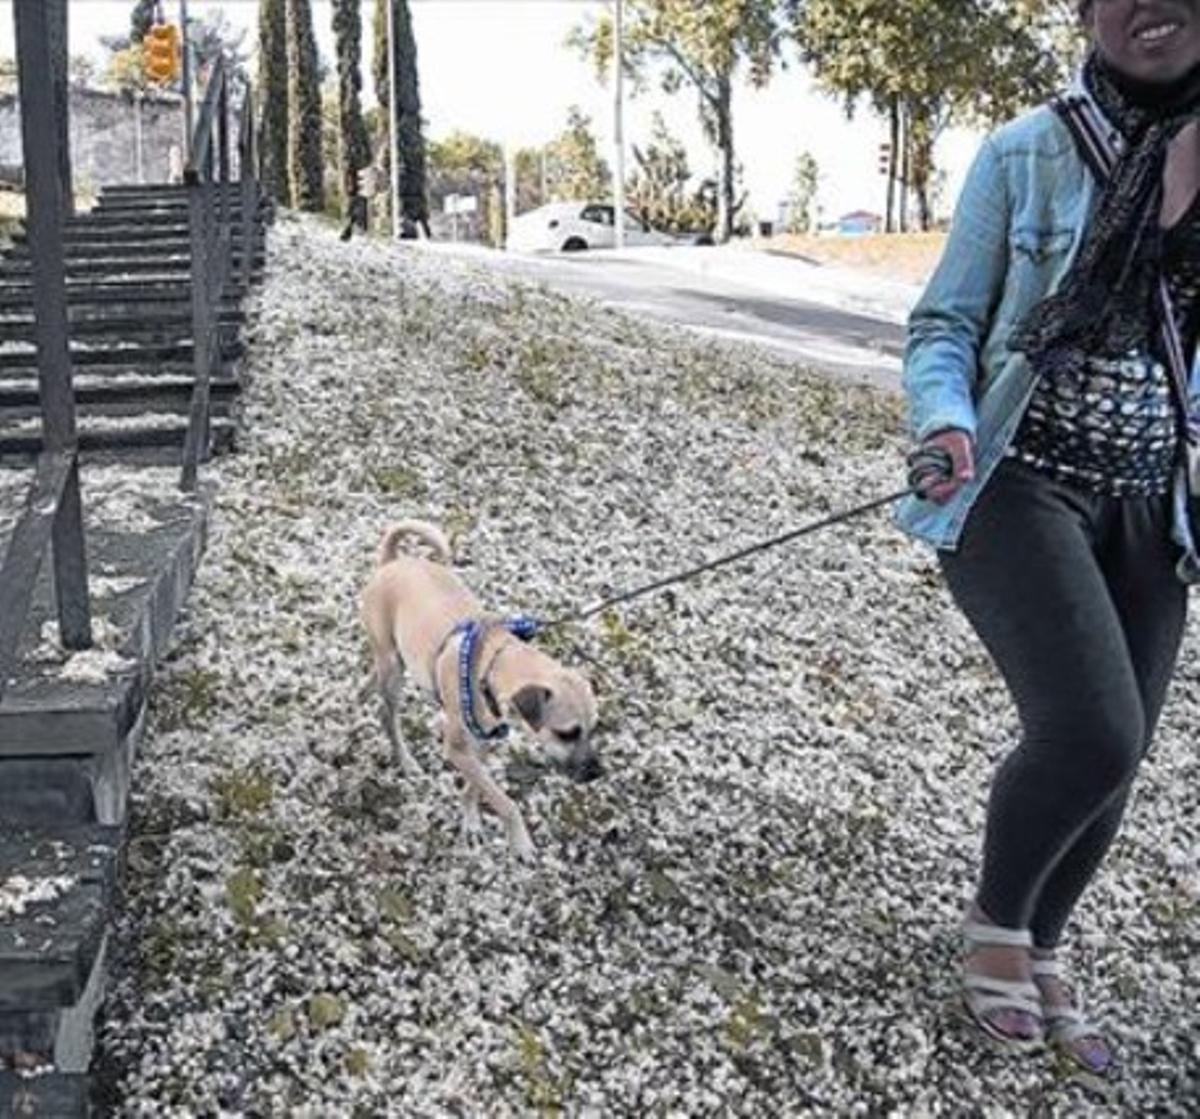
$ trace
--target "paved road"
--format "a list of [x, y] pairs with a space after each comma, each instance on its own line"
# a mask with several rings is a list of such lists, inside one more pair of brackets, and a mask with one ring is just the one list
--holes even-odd
[[[549, 256], [513, 255], [440, 245], [438, 251], [459, 252], [494, 269], [576, 294], [590, 296], [607, 305], [715, 336], [750, 341], [776, 348], [835, 375], [897, 389], [904, 341], [904, 328], [896, 322], [781, 293], [777, 274], [773, 291], [664, 262], [600, 252]], [[811, 267], [796, 263], [796, 289], [802, 290]]]

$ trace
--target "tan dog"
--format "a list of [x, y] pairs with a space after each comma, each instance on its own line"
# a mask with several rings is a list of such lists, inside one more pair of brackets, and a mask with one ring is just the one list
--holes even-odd
[[[377, 566], [362, 595], [361, 612], [374, 656], [374, 667], [366, 686], [376, 688], [381, 696], [384, 727], [399, 763], [410, 776], [422, 771], [397, 732], [396, 719], [404, 669], [442, 705], [438, 720], [445, 757], [464, 777], [463, 822], [469, 836], [479, 834], [479, 799], [486, 801], [504, 822], [511, 849], [524, 859], [533, 856], [533, 846], [519, 810], [486, 770], [482, 757], [493, 742], [474, 736], [463, 713], [459, 654], [463, 636], [455, 629], [469, 619], [485, 623], [469, 671], [475, 699], [471, 709], [476, 725], [486, 733], [516, 717], [545, 748], [552, 763], [576, 781], [589, 781], [601, 775], [600, 761], [591, 740], [597, 717], [595, 697], [586, 678], [512, 635], [499, 622], [487, 622], [479, 602], [449, 567], [452, 552], [443, 533], [436, 526], [408, 519], [386, 529], [377, 552]], [[435, 551], [437, 561], [398, 552], [398, 542], [405, 536], [417, 537]]]

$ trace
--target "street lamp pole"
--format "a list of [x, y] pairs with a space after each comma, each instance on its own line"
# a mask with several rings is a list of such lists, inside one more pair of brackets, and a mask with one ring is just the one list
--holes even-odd
[[614, 217], [615, 247], [619, 250], [625, 247], [625, 162], [623, 116], [623, 0], [615, 0], [614, 27], [614, 47], [613, 54], [615, 99], [614, 113], [615, 169], [614, 193], [615, 209]]
[[395, 0], [386, 0], [389, 86], [389, 121], [390, 153], [392, 228], [393, 239], [399, 239], [401, 232], [399, 152], [398, 132], [396, 51], [395, 30]]

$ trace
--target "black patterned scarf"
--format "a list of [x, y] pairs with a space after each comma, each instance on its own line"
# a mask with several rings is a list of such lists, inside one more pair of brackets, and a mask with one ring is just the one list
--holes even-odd
[[[1058, 290], [1033, 308], [1010, 345], [1026, 353], [1038, 373], [1078, 367], [1090, 356], [1119, 357], [1132, 351], [1147, 352], [1155, 345], [1153, 293], [1162, 271], [1163, 236], [1160, 224], [1167, 150], [1177, 133], [1200, 114], [1200, 65], [1176, 82], [1168, 84], [1135, 82], [1114, 72], [1094, 51], [1084, 66], [1083, 81], [1107, 117], [1123, 134], [1128, 146], [1100, 197], [1077, 258]], [[1191, 220], [1196, 220], [1197, 208], [1190, 207]]]

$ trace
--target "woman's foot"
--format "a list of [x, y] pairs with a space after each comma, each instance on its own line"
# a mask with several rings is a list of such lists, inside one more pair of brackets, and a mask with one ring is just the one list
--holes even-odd
[[970, 912], [963, 930], [966, 946], [963, 967], [964, 998], [969, 1012], [980, 1027], [987, 1035], [1005, 1047], [1020, 1050], [1036, 1048], [1044, 1038], [1040, 992], [1033, 983], [1030, 953], [1032, 942], [1028, 931], [994, 925], [976, 904]]
[[1062, 970], [1053, 950], [1033, 949], [1033, 978], [1041, 994], [1047, 1038], [1086, 1073], [1105, 1082], [1110, 1081], [1117, 1075], [1118, 1069], [1116, 1054], [1098, 1026], [1088, 1021], [1077, 1006], [1075, 994], [1064, 979]]

